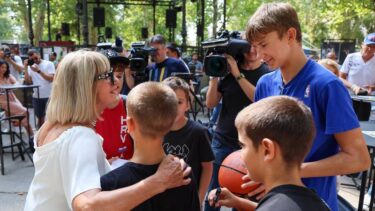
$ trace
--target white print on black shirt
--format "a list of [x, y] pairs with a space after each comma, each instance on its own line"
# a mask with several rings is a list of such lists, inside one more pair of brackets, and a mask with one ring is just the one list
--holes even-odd
[[186, 144], [180, 145], [176, 145], [176, 146], [168, 144], [170, 143], [165, 143], [164, 145], [163, 143], [163, 148], [166, 149], [166, 153], [169, 154], [171, 154], [179, 157], [180, 158], [184, 159], [186, 161], [187, 158], [189, 154], [189, 149], [187, 145]]

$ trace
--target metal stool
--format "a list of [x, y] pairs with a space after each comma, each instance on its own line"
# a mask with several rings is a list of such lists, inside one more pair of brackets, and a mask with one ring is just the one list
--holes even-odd
[[[25, 142], [23, 140], [21, 132], [22, 132], [21, 121], [26, 117], [23, 115], [14, 115], [16, 116], [4, 117], [6, 118], [1, 118], [0, 121], [9, 121], [9, 131], [5, 132], [2, 131], [1, 124], [0, 125], [0, 154], [1, 174], [3, 175], [5, 174], [4, 165], [4, 149], [10, 148], [11, 149], [12, 159], [14, 160], [19, 156], [15, 156], [14, 146], [15, 147], [17, 147], [19, 155], [23, 161], [24, 159], [25, 161], [24, 154], [25, 153], [33, 163], [32, 158], [25, 146]], [[11, 121], [14, 120], [18, 121], [19, 134], [13, 131], [12, 130], [11, 125]], [[9, 135], [10, 137], [10, 144], [4, 146], [3, 142], [3, 138], [2, 135]], [[17, 137], [19, 141], [16, 141], [15, 137]]]

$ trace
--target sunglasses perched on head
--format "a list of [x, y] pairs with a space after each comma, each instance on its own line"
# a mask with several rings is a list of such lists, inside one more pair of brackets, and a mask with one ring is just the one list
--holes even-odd
[[115, 81], [114, 78], [114, 74], [112, 68], [107, 72], [103, 73], [102, 73], [95, 76], [95, 79], [98, 80], [102, 80], [107, 79], [109, 78], [112, 85], [114, 85]]

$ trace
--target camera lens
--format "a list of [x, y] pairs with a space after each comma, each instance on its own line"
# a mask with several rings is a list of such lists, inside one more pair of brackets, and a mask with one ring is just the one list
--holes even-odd
[[221, 55], [210, 55], [212, 56], [207, 56], [204, 61], [204, 68], [207, 75], [215, 77], [222, 77], [226, 75], [227, 73], [227, 61], [225, 57]]

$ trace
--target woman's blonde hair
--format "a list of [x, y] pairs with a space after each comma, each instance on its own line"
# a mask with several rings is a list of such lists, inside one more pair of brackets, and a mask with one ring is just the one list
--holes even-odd
[[110, 67], [108, 59], [103, 55], [97, 52], [82, 50], [81, 50], [67, 54], [59, 65], [53, 82], [51, 94], [46, 113], [46, 118], [53, 124], [57, 123], [60, 124], [78, 123], [83, 124], [88, 124], [96, 120], [100, 115], [96, 108], [96, 75], [109, 71]]
[[339, 65], [336, 61], [329, 59], [321, 59], [323, 60], [319, 60], [318, 63], [326, 68], [331, 71], [334, 75], [339, 76], [339, 69], [340, 69]]

